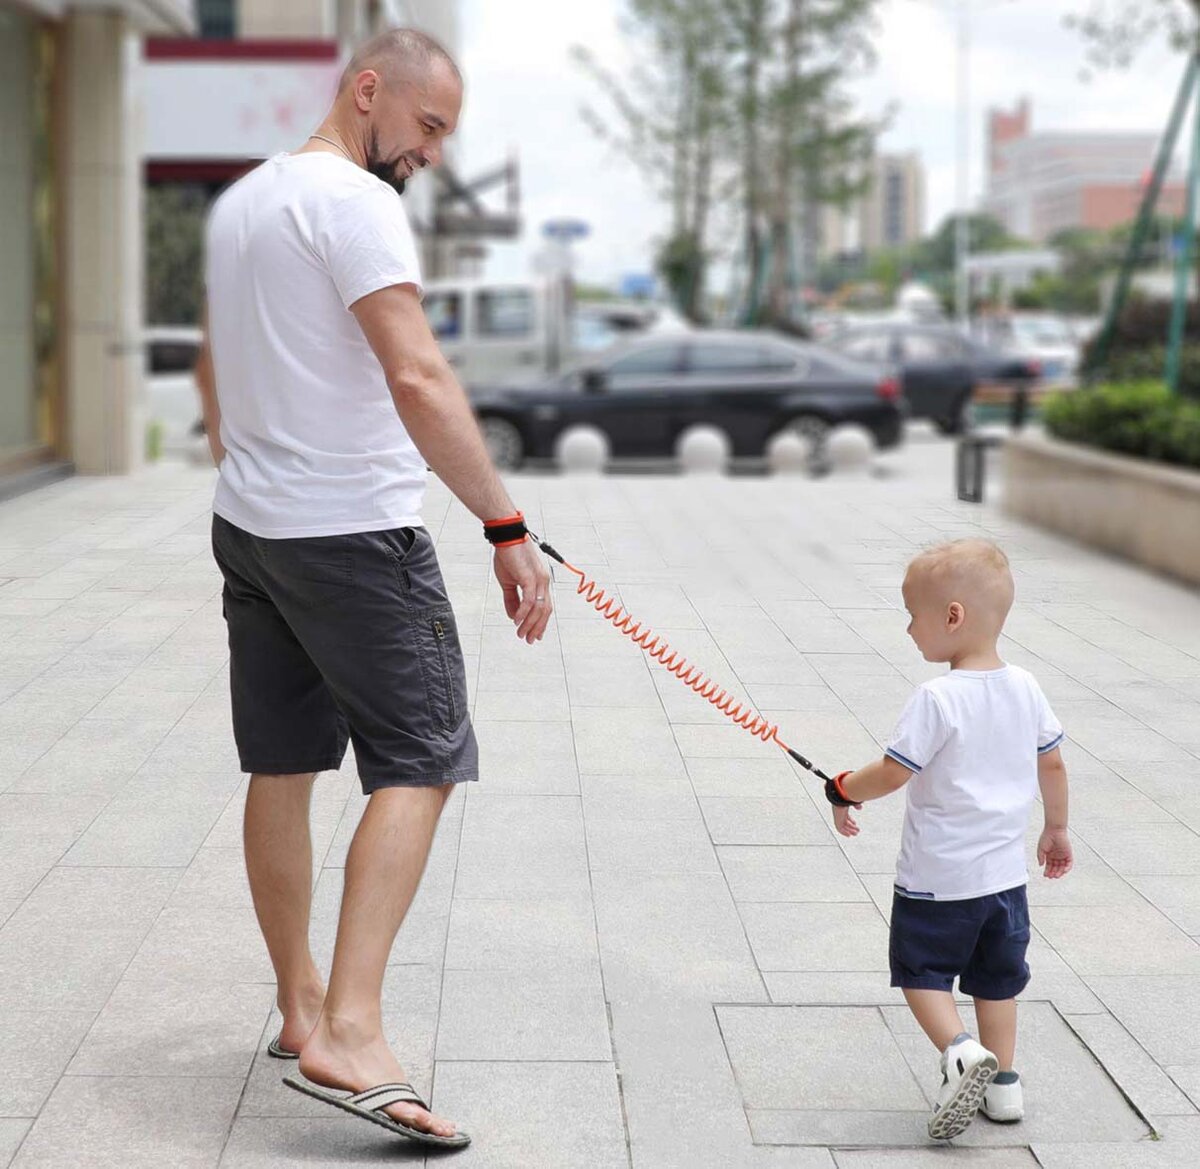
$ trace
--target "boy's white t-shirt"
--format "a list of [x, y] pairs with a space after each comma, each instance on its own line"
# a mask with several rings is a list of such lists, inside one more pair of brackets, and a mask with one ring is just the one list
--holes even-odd
[[895, 882], [902, 893], [942, 900], [974, 898], [1020, 886], [1028, 880], [1024, 840], [1030, 812], [1038, 792], [1037, 757], [1060, 745], [1064, 732], [1035, 678], [1023, 668], [1008, 665], [992, 671], [955, 670], [922, 684], [910, 698], [887, 745], [886, 754], [914, 772], [907, 786], [907, 807]]
[[220, 466], [213, 511], [258, 537], [281, 538], [342, 534], [419, 525], [427, 474], [425, 463], [397, 415], [382, 369], [349, 308], [361, 297], [390, 285], [422, 284], [416, 247], [399, 193], [373, 175], [335, 154], [315, 152], [273, 157], [228, 189], [215, 204], [208, 225], [206, 266], [209, 333], [226, 455]]

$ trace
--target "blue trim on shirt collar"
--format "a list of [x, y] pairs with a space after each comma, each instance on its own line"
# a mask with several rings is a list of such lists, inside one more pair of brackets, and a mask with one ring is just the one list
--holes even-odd
[[919, 765], [910, 760], [892, 748], [887, 748], [885, 754], [915, 773], [920, 773], [923, 768]]

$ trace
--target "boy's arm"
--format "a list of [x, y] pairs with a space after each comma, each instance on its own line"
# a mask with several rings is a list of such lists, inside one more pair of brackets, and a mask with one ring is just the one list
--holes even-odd
[[[915, 773], [886, 754], [880, 759], [852, 773], [845, 773], [835, 781], [836, 787], [841, 789], [836, 793], [850, 800], [853, 807], [861, 807], [863, 802], [883, 797], [901, 789]], [[832, 810], [835, 829], [844, 836], [854, 836], [858, 834], [859, 828], [851, 812], [851, 806], [834, 805]]]
[[1038, 864], [1044, 866], [1044, 876], [1052, 879], [1065, 876], [1073, 866], [1073, 852], [1068, 833], [1068, 786], [1067, 773], [1060, 749], [1056, 748], [1038, 757], [1038, 780], [1044, 808], [1044, 828], [1038, 843], [1037, 852]]

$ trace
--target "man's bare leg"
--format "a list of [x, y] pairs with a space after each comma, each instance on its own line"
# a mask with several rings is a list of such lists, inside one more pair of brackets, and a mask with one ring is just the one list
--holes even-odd
[[[347, 856], [343, 897], [331, 974], [323, 1010], [302, 1051], [299, 1068], [305, 1077], [322, 1086], [358, 1092], [389, 1082], [405, 1081], [407, 1076], [387, 1042], [382, 1029], [381, 996], [386, 963], [395, 938], [419, 885], [441, 812], [452, 787], [383, 788], [371, 795]], [[455, 1135], [455, 1126], [411, 1104], [397, 1104], [386, 1110], [400, 1122], [444, 1136]]]
[[314, 774], [298, 775], [252, 775], [246, 801], [243, 828], [246, 867], [257, 917], [276, 973], [278, 1006], [284, 1018], [280, 1041], [285, 1049], [298, 1052], [316, 1023], [324, 997], [324, 985], [309, 949], [309, 929], [312, 897], [313, 864], [309, 817]]

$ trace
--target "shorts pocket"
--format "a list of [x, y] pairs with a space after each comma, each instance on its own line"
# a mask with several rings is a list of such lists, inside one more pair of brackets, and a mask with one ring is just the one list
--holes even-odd
[[465, 669], [461, 648], [452, 612], [449, 608], [423, 612], [416, 622], [416, 634], [418, 638], [430, 712], [435, 728], [450, 732], [459, 726], [466, 712]]
[[316, 543], [293, 546], [283, 556], [273, 553], [278, 573], [299, 609], [307, 611], [332, 603], [351, 590], [355, 582], [353, 551], [348, 548], [340, 549]]

